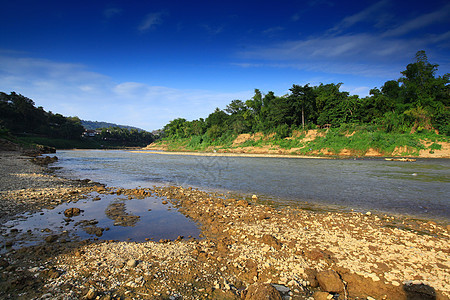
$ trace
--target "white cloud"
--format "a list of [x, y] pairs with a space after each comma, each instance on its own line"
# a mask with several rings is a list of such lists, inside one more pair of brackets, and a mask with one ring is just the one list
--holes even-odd
[[180, 89], [135, 82], [121, 82], [117, 83], [111, 78], [95, 72], [90, 72], [86, 66], [76, 64], [56, 62], [42, 59], [7, 56], [0, 54], [0, 91], [8, 93], [14, 91], [34, 100], [37, 106], [43, 106], [45, 110], [60, 113], [67, 116], [77, 116], [86, 120], [106, 121], [120, 124], [136, 126], [148, 130], [160, 129], [171, 120], [180, 117], [190, 120], [207, 117], [216, 107], [224, 108], [233, 99], [249, 99], [252, 95], [251, 91], [225, 93], [205, 90], [194, 90]]
[[382, 14], [389, 3], [389, 0], [382, 0], [372, 5], [365, 9], [353, 15], [345, 17], [345, 18], [330, 30], [330, 32], [341, 32], [341, 31], [357, 24], [361, 22], [366, 22], [369, 20], [376, 20], [381, 12]]
[[290, 41], [267, 46], [256, 47], [240, 53], [241, 57], [246, 58], [261, 59], [275, 61], [287, 61], [304, 62], [311, 61], [328, 63], [337, 61], [358, 63], [362, 61], [386, 60], [399, 57], [409, 53], [413, 49], [418, 49], [417, 47], [424, 44], [419, 41], [412, 40], [408, 41], [389, 39], [383, 39], [378, 36], [367, 34], [353, 34], [349, 35], [332, 36], [328, 35], [296, 41]]
[[422, 28], [426, 27], [432, 24], [438, 23], [444, 21], [448, 21], [450, 17], [450, 3], [440, 9], [430, 13], [422, 15], [411, 20], [393, 29], [386, 31], [384, 34], [385, 37], [390, 37], [401, 36]]
[[163, 12], [156, 12], [158, 13], [153, 13], [147, 14], [143, 21], [140, 24], [138, 28], [139, 32], [143, 32], [147, 31], [153, 27], [162, 23], [162, 18], [164, 14]]
[[[381, 0], [357, 13], [344, 18], [328, 31], [323, 34], [301, 39], [250, 47], [237, 54], [243, 60], [239, 64], [243, 67], [282, 67], [302, 69], [312, 71], [369, 76], [396, 78], [399, 72], [410, 60], [418, 50], [428, 49], [430, 45], [435, 45], [439, 49], [446, 49], [450, 47], [449, 32], [416, 36], [407, 38], [402, 36], [423, 27], [447, 21], [450, 17], [450, 4], [446, 5], [440, 10], [421, 15], [387, 31], [359, 33], [349, 32], [361, 22], [370, 22], [385, 28], [387, 24], [383, 18], [390, 13], [387, 9], [390, 4], [387, 0]], [[441, 60], [446, 60], [440, 55]]]

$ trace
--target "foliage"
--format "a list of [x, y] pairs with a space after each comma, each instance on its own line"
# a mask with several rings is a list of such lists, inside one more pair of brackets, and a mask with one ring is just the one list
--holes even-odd
[[154, 136], [150, 133], [146, 131], [139, 131], [136, 129], [129, 129], [117, 127], [112, 127], [108, 128], [104, 128], [100, 129], [98, 133], [92, 139], [96, 141], [101, 145], [110, 147], [111, 146], [134, 147], [141, 147], [149, 144], [154, 141]]
[[138, 130], [139, 132], [144, 131], [143, 129], [131, 126], [124, 125], [120, 125], [112, 123], [105, 122], [93, 121], [81, 120], [81, 125], [87, 130], [94, 130], [98, 129], [107, 128], [117, 127], [126, 129], [131, 130]]
[[[384, 150], [392, 149], [397, 144], [389, 138], [398, 134], [398, 138], [404, 139], [402, 135], [416, 132], [424, 134], [435, 129], [444, 135], [450, 135], [450, 74], [436, 76], [438, 65], [429, 63], [425, 51], [418, 51], [414, 62], [407, 65], [406, 70], [402, 71], [399, 79], [386, 81], [381, 88], [373, 88], [370, 92], [370, 96], [362, 98], [340, 90], [342, 83], [321, 84], [316, 86], [294, 84], [287, 95], [277, 96], [270, 90], [266, 95], [256, 88], [252, 98], [245, 101], [235, 99], [223, 110], [217, 108], [204, 120], [187, 121], [183, 119], [175, 119], [164, 127], [164, 136], [168, 139], [190, 138], [189, 147], [196, 147], [200, 145], [206, 150], [206, 145], [215, 145], [237, 134], [258, 132], [275, 133], [274, 142], [283, 140], [297, 129], [330, 128], [338, 130], [329, 132], [325, 138], [319, 139], [322, 147], [338, 150], [350, 146], [356, 149], [378, 148]], [[343, 131], [346, 127], [347, 133], [352, 128], [363, 128], [367, 135], [346, 139]], [[359, 144], [354, 144], [357, 139], [368, 140]], [[291, 147], [292, 142], [277, 142]], [[248, 144], [255, 144], [257, 141], [249, 141]]]
[[[33, 100], [14, 92], [7, 94], [0, 91], [0, 135], [6, 135], [7, 132], [20, 137], [19, 140], [26, 144], [31, 144], [36, 143], [59, 148], [91, 148], [135, 146], [144, 146], [152, 142], [155, 139], [151, 133], [137, 129], [131, 129], [115, 127], [108, 128], [104, 128], [98, 132], [94, 137], [82, 139], [82, 135], [85, 129], [82, 125], [82, 121], [77, 117], [65, 117], [60, 114], [55, 114], [51, 112], [47, 112], [41, 107], [36, 108]], [[90, 122], [92, 126], [95, 123], [104, 124], [100, 122]]]
[[7, 94], [0, 91], [0, 125], [10, 130], [11, 134], [20, 135], [32, 134], [54, 138], [75, 139], [79, 139], [84, 130], [79, 117], [65, 117], [59, 114], [54, 114], [51, 112], [47, 112], [41, 107], [34, 107], [35, 103], [30, 99], [14, 92]]

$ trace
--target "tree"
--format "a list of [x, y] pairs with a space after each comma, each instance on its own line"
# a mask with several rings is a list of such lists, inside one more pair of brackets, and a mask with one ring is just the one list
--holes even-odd
[[316, 104], [318, 113], [318, 117], [317, 121], [318, 125], [322, 125], [329, 124], [333, 126], [339, 126], [342, 124], [350, 122], [353, 118], [353, 113], [356, 109], [355, 104], [356, 106], [355, 98], [349, 98], [349, 92], [342, 92], [339, 90], [342, 83], [336, 84], [321, 84], [317, 87], [313, 88], [317, 95], [316, 100]]
[[[313, 88], [307, 84], [303, 86], [293, 84], [295, 85], [290, 89], [291, 93], [290, 97], [292, 102], [294, 112], [298, 116], [301, 112], [301, 122], [303, 129], [305, 126], [305, 110], [308, 117], [315, 112], [315, 96]], [[293, 122], [297, 125], [301, 124], [297, 119]]]
[[184, 128], [186, 125], [186, 119], [182, 118], [178, 118], [171, 121], [166, 125], [165, 125], [163, 129], [164, 131], [164, 135], [168, 137], [176, 137], [180, 138], [185, 137], [184, 131], [185, 132]]
[[[432, 122], [440, 127], [448, 125], [437, 122], [439, 116], [448, 115], [448, 108], [450, 104], [450, 74], [448, 73], [442, 76], [435, 77], [439, 65], [429, 63], [426, 53], [422, 50], [417, 52], [415, 58], [415, 62], [407, 65], [406, 69], [400, 73], [404, 76], [398, 80], [402, 85], [405, 101], [409, 106], [405, 111], [406, 114], [414, 119], [415, 128], [419, 124], [428, 124]], [[424, 126], [429, 128], [429, 125]]]
[[245, 120], [247, 121], [252, 131], [256, 130], [261, 120], [261, 113], [263, 102], [263, 97], [261, 92], [257, 89], [255, 89], [255, 93], [253, 97], [245, 102], [245, 104], [248, 108], [244, 115]]

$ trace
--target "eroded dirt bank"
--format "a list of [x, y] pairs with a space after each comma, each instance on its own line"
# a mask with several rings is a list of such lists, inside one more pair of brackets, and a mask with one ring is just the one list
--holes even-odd
[[[288, 137], [283, 140], [298, 139], [298, 146], [290, 148], [282, 148], [278, 144], [269, 142], [274, 134], [264, 135], [263, 133], [247, 134], [241, 134], [236, 137], [231, 146], [212, 146], [201, 152], [194, 152], [182, 146], [178, 146], [177, 151], [183, 154], [200, 153], [200, 155], [207, 155], [212, 152], [215, 155], [234, 155], [263, 157], [266, 156], [282, 157], [287, 156], [291, 157], [312, 158], [323, 158], [338, 157], [342, 158], [351, 157], [402, 157], [425, 158], [450, 158], [450, 143], [442, 141], [438, 142], [434, 142], [429, 140], [422, 140], [423, 149], [419, 151], [407, 146], [401, 147], [397, 147], [391, 152], [381, 152], [376, 149], [370, 148], [364, 151], [355, 149], [343, 149], [337, 152], [327, 148], [318, 150], [302, 151], [308, 148], [308, 142], [313, 142], [316, 138], [326, 136], [326, 132], [314, 129], [306, 131], [303, 139], [301, 132], [294, 132], [292, 137]], [[173, 151], [170, 146], [170, 142], [164, 141], [151, 144], [141, 150], [160, 151]], [[260, 140], [265, 141], [258, 146], [246, 146], [246, 142], [255, 142]], [[435, 148], [431, 146], [436, 143]], [[352, 133], [345, 136], [352, 136]]]
[[[229, 195], [212, 194], [190, 188], [172, 187], [156, 187], [152, 189], [124, 189], [108, 188], [92, 183], [67, 181], [45, 174], [44, 169], [32, 169], [26, 160], [22, 159], [16, 164], [30, 167], [29, 172], [25, 169], [3, 168], [2, 178], [29, 178], [23, 186], [11, 184], [9, 190], [1, 189], [1, 213], [9, 217], [18, 212], [11, 203], [23, 203], [21, 211], [62, 201], [73, 201], [76, 208], [76, 198], [89, 197], [89, 192], [126, 195], [130, 198], [142, 199], [149, 195], [158, 196], [161, 200], [170, 202], [184, 214], [201, 224], [203, 238], [199, 240], [180, 237], [174, 241], [163, 240], [140, 243], [96, 240], [95, 234], [90, 241], [72, 241], [64, 235], [52, 235], [40, 245], [18, 249], [6, 248], [0, 259], [0, 297], [16, 299], [78, 299], [83, 297], [89, 299], [253, 299], [269, 298], [314, 299], [412, 299], [448, 299], [450, 295], [449, 255], [450, 247], [448, 226], [434, 223], [381, 215], [354, 213], [330, 213], [306, 211], [290, 207], [279, 209], [258, 203], [257, 197], [245, 199]], [[15, 232], [6, 231], [3, 236], [14, 245]], [[25, 188], [34, 184], [32, 191]]]

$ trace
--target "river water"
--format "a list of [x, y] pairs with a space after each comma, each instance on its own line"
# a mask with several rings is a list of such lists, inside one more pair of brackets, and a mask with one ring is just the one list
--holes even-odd
[[129, 188], [165, 185], [190, 186], [213, 191], [230, 191], [249, 195], [256, 194], [261, 199], [269, 199], [280, 204], [297, 204], [304, 207], [310, 205], [325, 205], [334, 209], [347, 210], [386, 212], [392, 214], [404, 214], [421, 218], [448, 221], [450, 217], [450, 159], [418, 159], [414, 162], [385, 161], [384, 159], [345, 159], [341, 160], [329, 159], [275, 158], [169, 155], [130, 151], [106, 150], [90, 150], [76, 151], [57, 151], [59, 161], [52, 166], [61, 167], [56, 173], [63, 177], [77, 179], [89, 179], [103, 183], [109, 186]]

